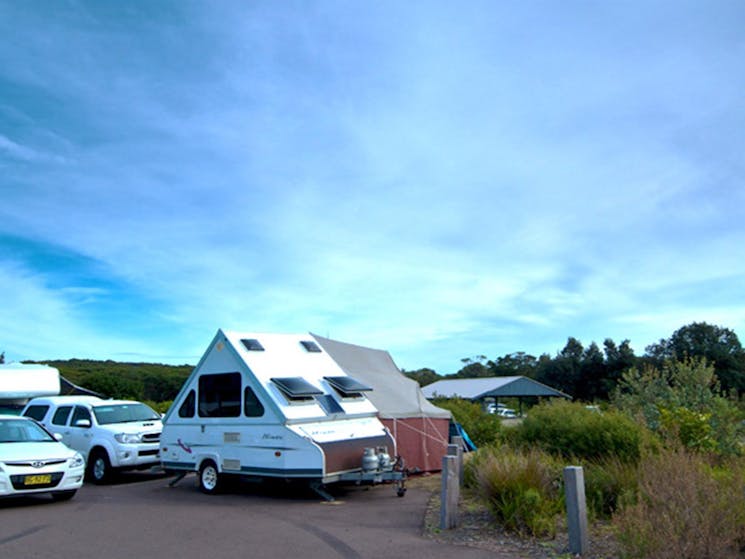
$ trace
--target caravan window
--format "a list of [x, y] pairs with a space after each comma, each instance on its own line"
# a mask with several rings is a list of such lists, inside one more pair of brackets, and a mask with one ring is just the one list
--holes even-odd
[[241, 373], [206, 374], [199, 377], [198, 413], [200, 417], [239, 417], [241, 410]]
[[244, 389], [244, 415], [247, 417], [260, 417], [264, 415], [264, 408], [254, 392], [249, 386]]
[[178, 416], [184, 418], [190, 418], [194, 417], [195, 413], [195, 408], [196, 398], [195, 391], [191, 390], [183, 402], [179, 409]]

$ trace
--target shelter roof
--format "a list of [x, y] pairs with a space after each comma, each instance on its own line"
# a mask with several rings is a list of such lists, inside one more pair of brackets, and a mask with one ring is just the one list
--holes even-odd
[[505, 377], [471, 378], [459, 379], [447, 379], [438, 381], [422, 388], [424, 395], [428, 398], [440, 397], [451, 398], [458, 397], [471, 400], [478, 400], [488, 397], [511, 397], [534, 396], [571, 398], [567, 394], [524, 376], [507, 376]]

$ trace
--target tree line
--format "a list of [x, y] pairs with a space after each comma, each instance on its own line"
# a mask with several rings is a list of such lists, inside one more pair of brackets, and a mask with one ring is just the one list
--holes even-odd
[[712, 365], [722, 390], [727, 393], [733, 392], [741, 396], [745, 391], [745, 352], [735, 332], [727, 328], [702, 322], [695, 322], [678, 329], [668, 338], [646, 347], [644, 355], [636, 356], [627, 339], [618, 344], [609, 338], [605, 339], [601, 348], [593, 341], [586, 348], [577, 338], [569, 337], [565, 346], [554, 356], [543, 354], [538, 357], [522, 352], [510, 353], [492, 360], [483, 355], [463, 359], [464, 366], [453, 375], [442, 376], [428, 368], [402, 372], [423, 386], [442, 379], [491, 377], [496, 376], [525, 376], [564, 392], [576, 399], [586, 401], [607, 400], [621, 380], [623, 373], [631, 369], [662, 368], [666, 362], [695, 358], [702, 358]]
[[[621, 381], [623, 373], [633, 369], [655, 368], [661, 370], [667, 361], [701, 357], [712, 364], [722, 390], [742, 395], [745, 391], [745, 352], [735, 332], [727, 328], [700, 322], [695, 322], [678, 329], [668, 338], [646, 347], [643, 355], [637, 356], [626, 339], [618, 344], [609, 338], [604, 340], [602, 348], [592, 341], [586, 348], [577, 338], [569, 337], [565, 346], [555, 355], [543, 354], [537, 357], [520, 351], [492, 359], [483, 355], [462, 359], [463, 367], [454, 374], [443, 376], [429, 368], [402, 372], [423, 386], [442, 379], [502, 376], [525, 376], [567, 393], [574, 398], [585, 401], [607, 400]], [[174, 399], [186, 379], [194, 368], [190, 365], [170, 365], [147, 363], [131, 363], [82, 359], [38, 361], [57, 368], [64, 377], [73, 383], [108, 397], [133, 399], [154, 402], [166, 402]]]

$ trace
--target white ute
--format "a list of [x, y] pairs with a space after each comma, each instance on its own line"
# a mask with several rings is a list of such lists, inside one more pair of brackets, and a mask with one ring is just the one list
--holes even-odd
[[106, 400], [89, 396], [57, 396], [34, 398], [28, 403], [21, 414], [37, 420], [50, 432], [61, 435], [61, 441], [84, 456], [87, 464], [86, 479], [98, 483], [107, 482], [115, 470], [146, 469], [160, 465], [159, 446], [162, 424], [160, 415], [143, 403], [126, 400]]

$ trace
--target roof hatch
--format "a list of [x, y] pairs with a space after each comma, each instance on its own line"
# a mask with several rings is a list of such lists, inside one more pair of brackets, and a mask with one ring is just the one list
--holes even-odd
[[370, 391], [373, 389], [350, 376], [340, 376], [336, 377], [323, 377], [342, 397], [360, 397], [364, 391]]
[[265, 351], [265, 349], [260, 342], [256, 339], [240, 339], [241, 342], [247, 351]]
[[276, 378], [270, 379], [282, 392], [290, 401], [296, 401], [311, 400], [313, 396], [323, 394], [323, 391], [313, 385], [301, 377], [292, 377]]
[[322, 351], [320, 347], [313, 341], [301, 341], [300, 344], [304, 347], [307, 352], [317, 353], [321, 353]]

